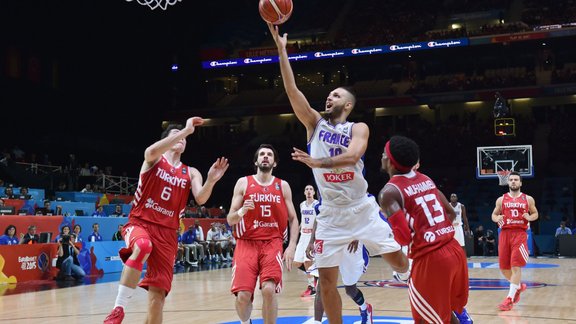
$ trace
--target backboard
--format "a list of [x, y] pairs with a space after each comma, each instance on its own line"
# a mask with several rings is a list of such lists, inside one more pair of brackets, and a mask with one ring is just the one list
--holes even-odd
[[517, 145], [515, 146], [503, 146], [481, 147], [477, 147], [477, 158], [476, 177], [479, 179], [498, 179], [497, 172], [500, 171], [506, 170], [519, 172], [522, 177], [529, 178], [534, 176], [534, 169], [532, 155], [532, 145]]

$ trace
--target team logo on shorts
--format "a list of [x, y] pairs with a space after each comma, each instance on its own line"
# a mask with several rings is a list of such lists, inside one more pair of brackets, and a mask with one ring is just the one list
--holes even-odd
[[323, 245], [324, 241], [322, 240], [315, 240], [314, 245], [314, 252], [317, 254], [322, 254], [323, 252]]
[[431, 243], [429, 242], [434, 242], [436, 238], [436, 236], [433, 232], [427, 231], [429, 232], [424, 233], [424, 237], [425, 241]]

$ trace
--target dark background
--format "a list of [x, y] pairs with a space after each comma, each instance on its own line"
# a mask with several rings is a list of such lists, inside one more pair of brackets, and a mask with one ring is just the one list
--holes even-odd
[[[202, 81], [199, 50], [204, 42], [213, 41], [210, 31], [217, 30], [220, 20], [241, 19], [233, 16], [233, 10], [204, 1], [182, 1], [164, 11], [159, 9], [153, 10], [136, 2], [112, 1], [0, 1], [0, 38], [2, 69], [0, 81], [0, 103], [2, 119], [0, 148], [11, 149], [15, 145], [25, 146], [27, 153], [34, 151], [41, 155], [47, 154], [53, 164], [64, 163], [69, 153], [76, 153], [80, 161], [103, 163], [113, 158], [120, 169], [115, 172], [129, 171], [133, 175], [137, 174], [144, 148], [157, 139], [161, 132], [161, 122], [170, 111], [185, 109], [189, 111], [205, 105], [204, 94], [198, 89]], [[171, 98], [175, 89], [186, 94], [190, 99], [185, 107], [177, 106]], [[259, 19], [255, 2], [238, 1], [232, 5], [254, 5], [255, 17]], [[171, 66], [174, 62], [180, 66], [178, 73], [171, 72]], [[15, 65], [17, 72], [9, 72]], [[209, 21], [206, 25], [200, 19]], [[16, 56], [19, 63], [13, 63]]]

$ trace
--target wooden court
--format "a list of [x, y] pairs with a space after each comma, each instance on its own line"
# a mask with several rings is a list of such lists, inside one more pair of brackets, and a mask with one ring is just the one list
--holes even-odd
[[[542, 283], [546, 286], [529, 288], [522, 296], [521, 301], [510, 312], [500, 312], [496, 306], [507, 295], [507, 289], [489, 290], [471, 290], [467, 308], [476, 323], [576, 323], [576, 259], [539, 259], [531, 258], [530, 263], [534, 265], [559, 265], [556, 267], [523, 269], [523, 277], [526, 281]], [[108, 282], [8, 295], [0, 297], [0, 323], [101, 323], [113, 306], [117, 289], [117, 282]], [[164, 313], [164, 323], [218, 323], [238, 321], [234, 307], [234, 297], [229, 293], [231, 272], [231, 267], [222, 269], [175, 274], [172, 293], [167, 297]], [[372, 258], [368, 271], [363, 277], [359, 285], [367, 300], [374, 308], [374, 316], [411, 317], [407, 289], [372, 286], [365, 286], [364, 281], [391, 280], [391, 268], [380, 258]], [[279, 297], [279, 316], [313, 316], [313, 298], [299, 298], [306, 285], [305, 275], [299, 271], [285, 272], [284, 290]], [[145, 290], [138, 289], [127, 309], [124, 323], [144, 323], [147, 302]], [[496, 268], [470, 268], [470, 278], [489, 279], [501, 279], [500, 271]], [[344, 289], [340, 289], [343, 302], [343, 314], [359, 316], [357, 307], [345, 294]], [[261, 318], [261, 298], [257, 291], [254, 302], [253, 319]], [[470, 258], [469, 262], [481, 267], [483, 262], [497, 262], [496, 258]]]

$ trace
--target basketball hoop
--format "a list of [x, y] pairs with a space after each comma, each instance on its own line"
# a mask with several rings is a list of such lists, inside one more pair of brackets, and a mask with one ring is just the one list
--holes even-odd
[[506, 186], [509, 184], [507, 183], [510, 173], [512, 172], [509, 170], [500, 170], [496, 172], [499, 179], [499, 185], [502, 186]]
[[[153, 9], [159, 8], [163, 10], [166, 10], [169, 5], [173, 5], [177, 2], [183, 1], [181, 0], [137, 0], [137, 2], [141, 5], [146, 5], [151, 8], [149, 9], [155, 10]], [[128, 2], [135, 1], [133, 0], [125, 0]]]

